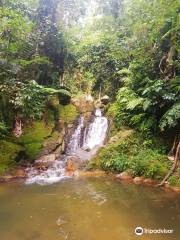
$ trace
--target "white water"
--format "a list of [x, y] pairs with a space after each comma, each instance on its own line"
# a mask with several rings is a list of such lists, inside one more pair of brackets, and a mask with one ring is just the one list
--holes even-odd
[[74, 133], [71, 138], [69, 143], [68, 144], [67, 149], [67, 153], [72, 153], [77, 150], [77, 149], [81, 147], [81, 139], [82, 133], [84, 126], [84, 119], [81, 115], [78, 121], [78, 125], [77, 128], [76, 128]]
[[59, 160], [58, 162], [58, 160], [54, 162], [54, 164], [45, 171], [41, 172], [38, 171], [34, 168], [29, 169], [28, 172], [28, 178], [26, 181], [27, 184], [31, 184], [36, 183], [40, 185], [44, 185], [51, 184], [58, 182], [63, 179], [67, 177], [65, 174], [65, 161]]
[[27, 184], [31, 184], [36, 183], [42, 185], [55, 183], [67, 177], [66, 172], [66, 161], [69, 156], [73, 155], [82, 160], [89, 160], [97, 151], [103, 145], [105, 140], [108, 127], [108, 122], [107, 118], [103, 117], [100, 109], [96, 109], [94, 118], [91, 124], [85, 128], [85, 122], [82, 116], [79, 118], [77, 127], [74, 132], [68, 144], [65, 156], [60, 158], [60, 159], [55, 161], [52, 166], [45, 171], [38, 172], [35, 168], [28, 169], [28, 178], [26, 182]]
[[96, 109], [94, 121], [92, 122], [86, 131], [84, 138], [83, 148], [91, 150], [96, 147], [99, 146], [99, 147], [103, 145], [105, 140], [108, 127], [108, 122], [107, 118], [103, 117], [100, 109]]

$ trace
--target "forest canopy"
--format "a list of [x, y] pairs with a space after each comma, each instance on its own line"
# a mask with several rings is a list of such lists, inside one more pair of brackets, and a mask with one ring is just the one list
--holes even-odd
[[179, 55], [180, 49], [180, 5], [178, 0], [105, 0], [90, 0], [86, 1], [78, 0], [73, 1], [57, 0], [0, 0], [0, 7], [0, 105], [0, 137], [4, 136], [13, 129], [14, 122], [24, 121], [28, 119], [41, 119], [48, 100], [54, 94], [61, 94], [65, 95], [76, 94], [83, 92], [90, 92], [96, 97], [100, 92], [109, 96], [113, 102], [110, 108], [117, 126], [126, 125], [133, 127], [146, 134], [171, 131], [175, 136], [179, 131], [180, 107], [180, 59]]

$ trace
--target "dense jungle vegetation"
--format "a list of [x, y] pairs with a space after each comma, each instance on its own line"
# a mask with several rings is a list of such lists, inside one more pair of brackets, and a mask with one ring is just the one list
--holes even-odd
[[[130, 168], [137, 175], [145, 174], [151, 177], [155, 175], [163, 177], [172, 166], [172, 172], [177, 168], [180, 152], [179, 134], [180, 126], [180, 30], [180, 0], [86, 0], [0, 0], [0, 135], [0, 171], [4, 172], [8, 167], [14, 164], [14, 154], [24, 146], [31, 152], [33, 142], [28, 142], [28, 133], [24, 135], [25, 127], [32, 122], [40, 125], [38, 131], [41, 140], [50, 133], [45, 133], [41, 124], [41, 120], [48, 116], [47, 112], [52, 110], [51, 99], [58, 96], [60, 102], [63, 106], [68, 103], [71, 96], [78, 96], [91, 93], [95, 97], [106, 95], [110, 97], [111, 102], [106, 114], [113, 120], [113, 131], [118, 132], [124, 125], [136, 130], [138, 136], [134, 141], [131, 137], [123, 146], [111, 146], [111, 151], [116, 154], [110, 156], [106, 153], [101, 153], [103, 159], [100, 165], [106, 170], [121, 171]], [[164, 156], [168, 155], [174, 158], [174, 163], [164, 160]], [[127, 160], [130, 155], [136, 164], [130, 167]], [[179, 182], [178, 177], [172, 176], [172, 182]], [[37, 152], [33, 149], [33, 154], [28, 158], [33, 159]], [[39, 148], [40, 139], [34, 148]], [[153, 165], [149, 164], [153, 160], [158, 164]], [[145, 166], [153, 167], [147, 170]]]

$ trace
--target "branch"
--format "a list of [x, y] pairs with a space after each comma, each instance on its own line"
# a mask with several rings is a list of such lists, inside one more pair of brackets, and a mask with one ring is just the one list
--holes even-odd
[[167, 57], [166, 55], [164, 56], [163, 56], [159, 64], [159, 68], [161, 73], [164, 74], [164, 72], [162, 68], [161, 67], [163, 63], [164, 59], [165, 61]]

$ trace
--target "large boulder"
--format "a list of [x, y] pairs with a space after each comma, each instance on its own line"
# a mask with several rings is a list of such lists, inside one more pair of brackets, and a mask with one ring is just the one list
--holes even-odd
[[134, 183], [137, 184], [142, 184], [144, 179], [143, 177], [135, 177], [133, 180]]
[[45, 169], [51, 166], [52, 166], [52, 165], [56, 159], [57, 157], [57, 155], [55, 154], [48, 154], [50, 155], [45, 155], [41, 157], [35, 161], [35, 167], [39, 169]]
[[116, 175], [116, 178], [120, 180], [132, 180], [132, 176], [127, 172], [123, 172], [121, 173]]
[[69, 156], [71, 157], [68, 157], [66, 165], [66, 171], [71, 171], [69, 172], [73, 171], [73, 172], [77, 170], [81, 167], [81, 162], [79, 158], [74, 156]]
[[93, 112], [95, 107], [94, 108], [94, 103], [93, 99], [87, 98], [87, 96], [84, 96], [78, 99], [72, 99], [72, 102], [76, 107], [78, 111], [78, 112], [82, 113]]
[[13, 176], [14, 174], [15, 178], [26, 178], [27, 176], [25, 169], [18, 169], [14, 172]]
[[[57, 151], [56, 150], [59, 149], [59, 146], [62, 146], [63, 142], [63, 140], [64, 136], [61, 134], [57, 132], [56, 131], [53, 135], [46, 140], [45, 140], [43, 144], [43, 148], [39, 156], [49, 155], [49, 154], [54, 153], [55, 150], [57, 154]], [[60, 150], [59, 154], [59, 156], [61, 152]]]
[[150, 178], [147, 178], [143, 180], [143, 183], [147, 185], [155, 185], [159, 182], [158, 181]]

